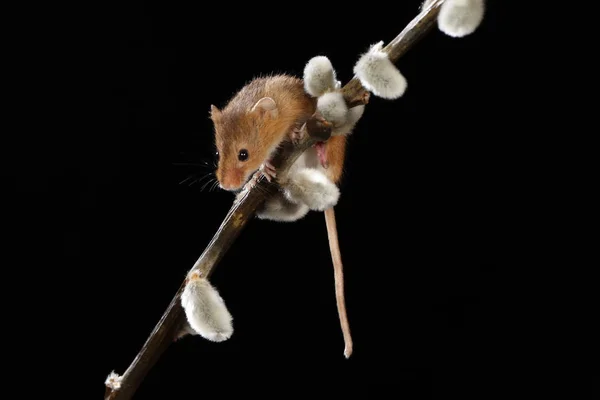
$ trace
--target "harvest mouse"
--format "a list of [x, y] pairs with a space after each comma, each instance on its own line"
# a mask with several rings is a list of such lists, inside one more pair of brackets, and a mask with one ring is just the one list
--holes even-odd
[[325, 120], [337, 118], [330, 111], [342, 112], [342, 121], [334, 125], [331, 137], [325, 142], [320, 142], [308, 149], [298, 158], [289, 171], [288, 176], [279, 193], [268, 199], [256, 213], [258, 218], [279, 221], [294, 221], [306, 215], [309, 210], [325, 212], [328, 232], [335, 272], [336, 298], [346, 346], [345, 354], [348, 358], [352, 352], [352, 343], [346, 313], [343, 292], [343, 279], [341, 260], [339, 253], [333, 208], [337, 203], [340, 193], [336, 185], [342, 176], [347, 133], [361, 116], [363, 105], [349, 110], [345, 109], [341, 93], [333, 94], [340, 84], [331, 79], [335, 76], [327, 71], [331, 66], [328, 59], [316, 57], [307, 64], [304, 80], [284, 74], [255, 78], [236, 93], [221, 110], [212, 104], [210, 116], [213, 122], [218, 158], [216, 176], [221, 188], [228, 191], [239, 192], [258, 169], [270, 181], [278, 176], [270, 161], [283, 141], [295, 140], [300, 133], [300, 127], [319, 109], [323, 109]]
[[[275, 75], [254, 79], [237, 93], [221, 111], [215, 105], [211, 106], [211, 118], [214, 124], [216, 145], [219, 157], [216, 175], [221, 188], [230, 191], [239, 191], [259, 168], [269, 181], [276, 177], [277, 172], [269, 162], [283, 141], [295, 139], [301, 127], [316, 111], [317, 100], [305, 92], [303, 80], [287, 75]], [[306, 151], [294, 164], [289, 174], [289, 181], [280, 196], [266, 202], [265, 206], [256, 213], [259, 218], [283, 221], [293, 221], [304, 216], [310, 210], [322, 211], [336, 204], [340, 192], [334, 183], [341, 177], [345, 139], [341, 137], [336, 140], [328, 140], [326, 145], [321, 144]], [[326, 175], [317, 169], [320, 159], [329, 167]]]

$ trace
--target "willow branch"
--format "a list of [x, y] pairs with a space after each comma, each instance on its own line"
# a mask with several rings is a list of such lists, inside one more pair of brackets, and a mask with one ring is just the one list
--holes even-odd
[[[131, 398], [148, 372], [177, 335], [185, 322], [185, 315], [180, 302], [180, 297], [185, 287], [184, 281], [142, 348], [121, 378], [120, 384], [113, 388], [107, 387], [105, 400], [127, 400]], [[208, 278], [216, 266], [264, 201], [279, 190], [277, 184], [270, 183], [259, 174], [253, 178], [255, 185], [244, 189], [244, 194], [235, 201], [209, 244], [191, 269]], [[431, 5], [411, 21], [401, 33], [383, 48], [388, 54], [391, 61], [395, 62], [424, 36], [434, 24], [441, 5], [445, 0], [434, 0]], [[328, 138], [330, 132], [313, 116], [305, 126], [307, 134], [295, 145], [289, 144], [282, 149], [271, 163], [278, 169], [278, 176], [283, 177], [292, 165], [303, 152], [317, 142]], [[349, 108], [368, 102], [368, 93], [355, 76], [341, 89]]]
[[[391, 41], [385, 46], [382, 50], [388, 53], [389, 58], [394, 64], [400, 58], [426, 35], [436, 23], [436, 19], [439, 12], [439, 8], [443, 4], [445, 0], [434, 0], [431, 4], [418, 15]], [[342, 89], [349, 108], [361, 104], [362, 99], [366, 92], [366, 90], [362, 85], [356, 75]]]

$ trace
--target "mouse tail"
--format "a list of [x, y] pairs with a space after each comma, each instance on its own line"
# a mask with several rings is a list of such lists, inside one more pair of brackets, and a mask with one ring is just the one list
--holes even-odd
[[324, 211], [330, 249], [334, 270], [335, 292], [337, 308], [344, 340], [345, 346], [344, 354], [346, 358], [350, 357], [353, 351], [353, 344], [346, 310], [344, 290], [344, 282], [343, 267], [339, 245], [337, 231], [334, 208], [330, 207]]

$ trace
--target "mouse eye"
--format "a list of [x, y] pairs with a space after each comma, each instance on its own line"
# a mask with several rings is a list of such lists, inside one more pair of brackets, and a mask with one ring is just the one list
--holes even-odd
[[238, 158], [241, 161], [245, 161], [247, 160], [249, 155], [247, 150], [246, 149], [242, 149], [239, 151]]
[[215, 157], [218, 158], [219, 158], [219, 151], [217, 151], [219, 150], [215, 151]]

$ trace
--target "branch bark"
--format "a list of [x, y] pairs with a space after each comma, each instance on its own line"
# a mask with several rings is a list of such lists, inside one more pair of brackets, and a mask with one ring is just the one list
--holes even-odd
[[[120, 386], [114, 389], [106, 388], [105, 400], [130, 400], [146, 375], [174, 339], [185, 322], [185, 315], [180, 302], [180, 297], [187, 283], [184, 281], [142, 348], [121, 378]], [[248, 186], [244, 189], [245, 193], [233, 204], [213, 238], [189, 272], [196, 271], [202, 276], [208, 278], [215, 267], [234, 242], [260, 205], [278, 190], [277, 184], [269, 183], [261, 174], [254, 177], [255, 184], [252, 188]], [[389, 55], [390, 61], [395, 62], [423, 37], [434, 26], [441, 4], [446, 0], [434, 0], [431, 4], [411, 21], [401, 33], [383, 48]], [[305, 125], [307, 133], [300, 142], [295, 145], [289, 144], [282, 149], [272, 162], [278, 171], [278, 176], [283, 177], [299, 156], [312, 145], [329, 137], [329, 130], [324, 127], [314, 115]], [[368, 102], [368, 93], [355, 76], [341, 89], [349, 108]]]

